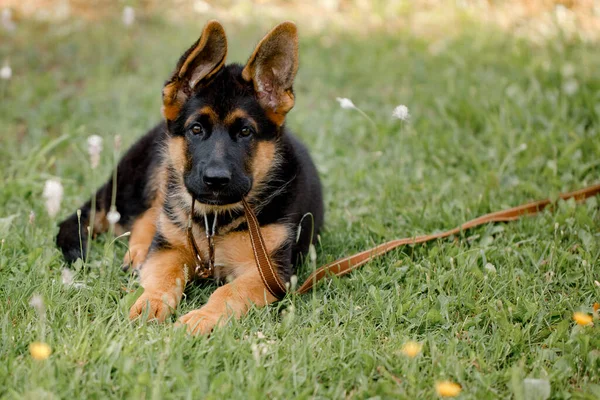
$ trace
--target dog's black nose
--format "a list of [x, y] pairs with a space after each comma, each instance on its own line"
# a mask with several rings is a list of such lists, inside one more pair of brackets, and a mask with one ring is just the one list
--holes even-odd
[[212, 189], [221, 189], [227, 186], [231, 179], [231, 172], [225, 168], [213, 167], [208, 167], [204, 173], [203, 180], [206, 185]]

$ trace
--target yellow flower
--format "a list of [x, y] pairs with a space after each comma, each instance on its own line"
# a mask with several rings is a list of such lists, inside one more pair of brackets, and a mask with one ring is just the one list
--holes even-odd
[[462, 389], [460, 385], [456, 383], [449, 381], [440, 381], [442, 382], [437, 382], [435, 387], [437, 394], [441, 397], [455, 397], [459, 395]]
[[40, 342], [34, 342], [29, 345], [29, 350], [32, 357], [33, 358], [37, 360], [44, 360], [48, 358], [52, 352], [50, 347], [48, 344]]
[[414, 341], [407, 341], [403, 346], [401, 350], [402, 353], [408, 357], [413, 358], [417, 356], [421, 352], [422, 348], [422, 344], [419, 343]]
[[573, 314], [573, 318], [578, 325], [585, 326], [592, 324], [592, 316], [586, 313], [580, 312], [576, 312]]

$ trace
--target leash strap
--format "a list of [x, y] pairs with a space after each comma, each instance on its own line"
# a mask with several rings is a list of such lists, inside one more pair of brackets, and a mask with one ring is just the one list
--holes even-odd
[[[345, 257], [325, 265], [315, 270], [297, 290], [297, 294], [303, 294], [309, 291], [319, 281], [328, 275], [342, 276], [365, 264], [375, 258], [401, 246], [423, 243], [457, 234], [463, 231], [489, 223], [513, 221], [523, 216], [537, 214], [553, 203], [551, 199], [546, 199], [487, 214], [471, 220], [453, 229], [439, 233], [399, 239], [389, 241], [351, 256]], [[287, 286], [281, 280], [268, 255], [256, 216], [246, 201], [242, 200], [249, 229], [250, 236], [256, 264], [264, 284], [271, 294], [278, 299], [282, 299], [286, 293]], [[567, 200], [572, 198], [579, 202], [600, 193], [600, 183], [580, 190], [559, 195], [560, 199]]]
[[257, 267], [263, 281], [266, 287], [271, 294], [278, 299], [283, 298], [287, 292], [286, 288], [273, 265], [268, 254], [260, 229], [259, 223], [253, 211], [245, 199], [242, 199], [242, 201], [249, 230], [252, 248]]

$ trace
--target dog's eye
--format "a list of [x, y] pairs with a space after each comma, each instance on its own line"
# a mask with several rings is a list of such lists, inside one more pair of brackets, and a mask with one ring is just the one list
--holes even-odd
[[204, 130], [202, 126], [198, 123], [194, 123], [189, 129], [190, 133], [197, 135], [203, 134]]
[[244, 127], [240, 129], [239, 135], [242, 137], [247, 137], [251, 135], [252, 133], [252, 129], [249, 127]]

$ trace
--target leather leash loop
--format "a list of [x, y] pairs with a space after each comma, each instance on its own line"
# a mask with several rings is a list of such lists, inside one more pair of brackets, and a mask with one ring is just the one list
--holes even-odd
[[191, 211], [187, 227], [187, 234], [188, 244], [194, 256], [195, 265], [194, 272], [195, 276], [203, 279], [207, 279], [212, 277], [214, 273], [214, 246], [213, 237], [215, 232], [216, 222], [216, 214], [213, 224], [213, 228], [211, 233], [209, 233], [208, 226], [208, 221], [205, 214], [206, 233], [209, 251], [209, 260], [203, 260], [201, 253], [196, 243], [193, 233], [193, 219], [196, 200], [192, 197]]

